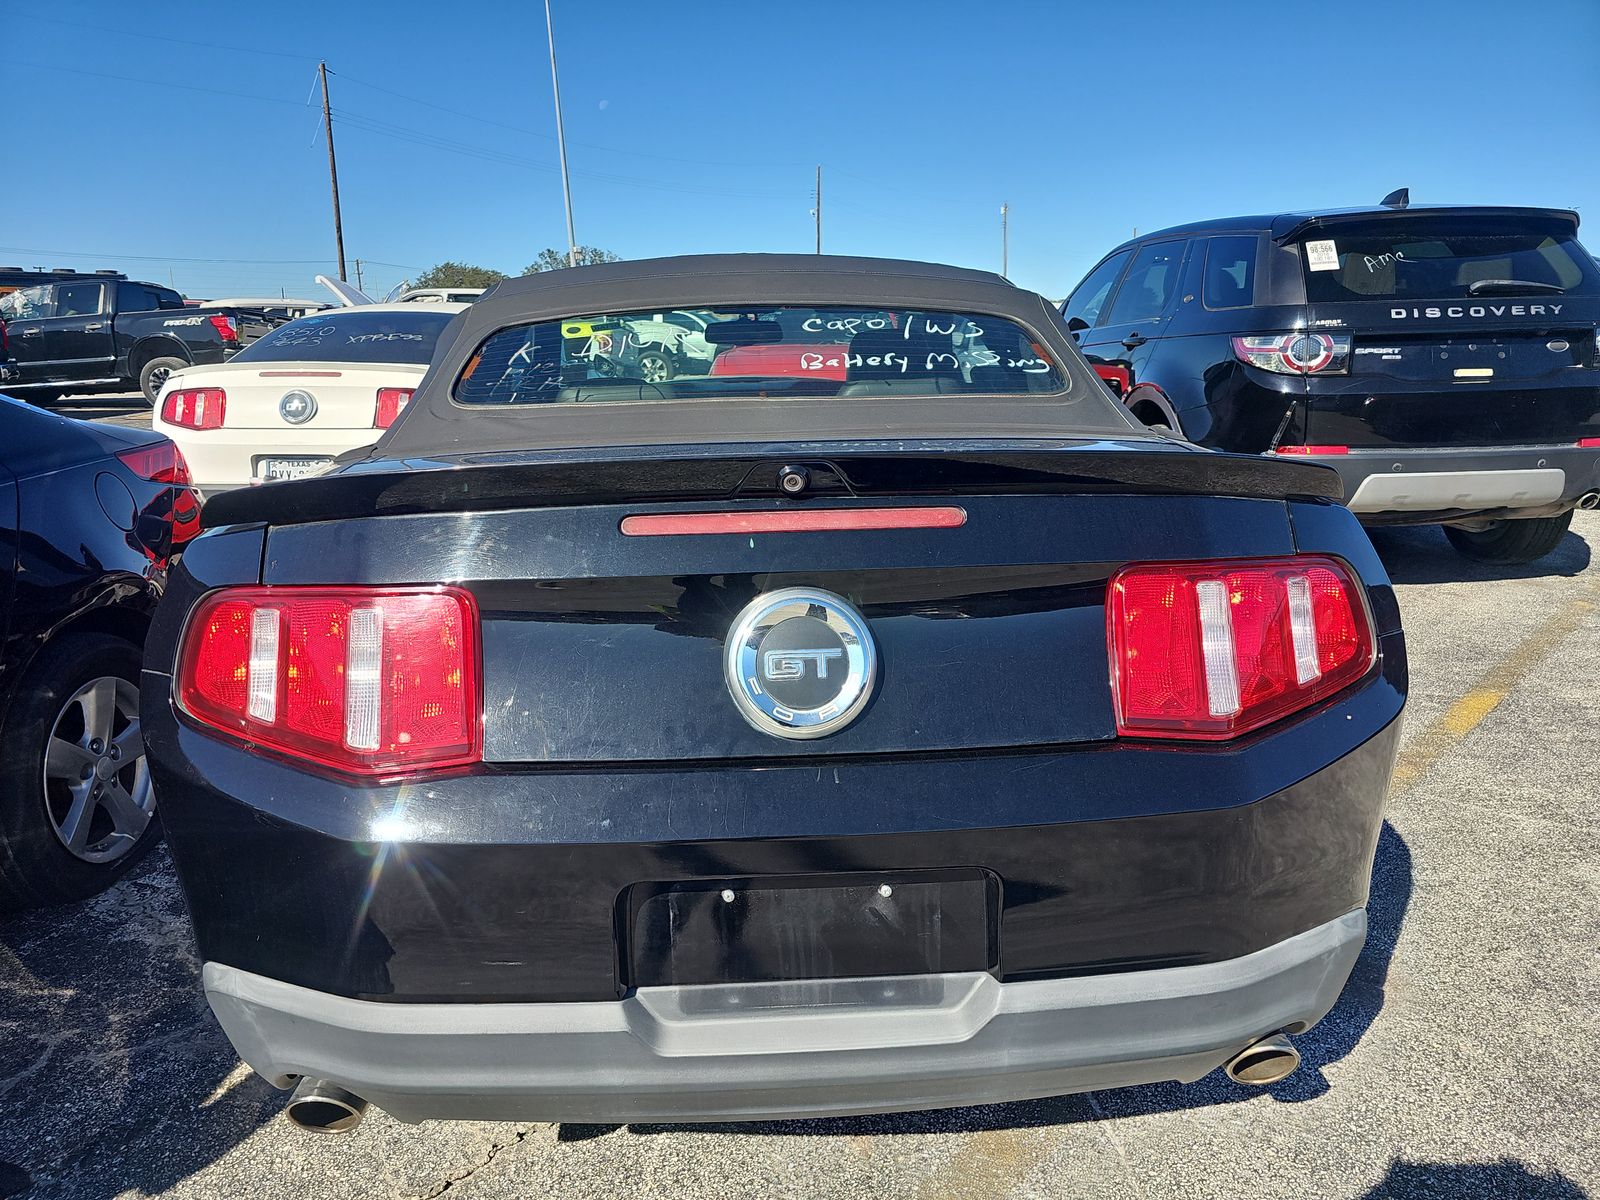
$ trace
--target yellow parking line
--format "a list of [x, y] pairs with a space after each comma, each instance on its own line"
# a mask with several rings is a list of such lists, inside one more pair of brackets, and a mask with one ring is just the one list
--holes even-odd
[[1441, 717], [1410, 742], [1397, 759], [1391, 791], [1400, 791], [1424, 775], [1479, 725], [1527, 675], [1553, 653], [1559, 643], [1581, 626], [1597, 605], [1586, 598], [1575, 598], [1546, 618], [1508, 655], [1481, 678], [1478, 684], [1454, 702]]

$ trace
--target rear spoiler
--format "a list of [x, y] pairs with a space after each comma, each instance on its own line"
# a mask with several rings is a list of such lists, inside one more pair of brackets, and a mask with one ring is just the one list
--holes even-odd
[[1315, 230], [1336, 227], [1343, 224], [1436, 217], [1466, 218], [1515, 218], [1527, 221], [1560, 226], [1564, 233], [1575, 236], [1579, 223], [1579, 215], [1573, 210], [1542, 208], [1494, 206], [1434, 206], [1399, 209], [1387, 208], [1344, 210], [1307, 214], [1285, 214], [1274, 219], [1270, 231], [1275, 242], [1282, 244], [1294, 241]]
[[596, 451], [483, 454], [444, 460], [366, 460], [353, 463], [336, 474], [225, 491], [208, 500], [201, 513], [204, 528], [260, 523], [276, 526], [375, 516], [600, 504], [785, 499], [777, 477], [785, 464], [804, 464], [814, 481], [806, 500], [967, 494], [1092, 493], [1225, 496], [1266, 499], [1343, 499], [1340, 475], [1328, 467], [1261, 456], [1205, 451], [1155, 438], [1023, 445], [998, 443], [790, 443], [709, 447], [703, 452], [635, 447]]

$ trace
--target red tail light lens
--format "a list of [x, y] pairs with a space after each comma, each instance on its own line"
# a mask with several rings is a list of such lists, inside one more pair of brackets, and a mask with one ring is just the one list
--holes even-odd
[[162, 402], [161, 419], [167, 424], [198, 431], [221, 428], [225, 422], [226, 404], [226, 392], [221, 388], [176, 389], [167, 393]]
[[1108, 632], [1118, 733], [1126, 736], [1226, 740], [1265, 725], [1337, 692], [1366, 675], [1375, 660], [1375, 642], [1360, 585], [1346, 566], [1330, 558], [1301, 557], [1253, 562], [1150, 564], [1127, 567], [1111, 580], [1108, 597]]
[[392, 425], [412, 399], [415, 389], [386, 387], [377, 389], [374, 428], [386, 429]]
[[477, 608], [470, 594], [457, 588], [295, 588], [251, 587], [216, 591], [202, 600], [191, 614], [180, 653], [177, 686], [179, 705], [193, 720], [274, 750], [356, 775], [392, 775], [465, 764], [479, 760], [481, 723]]
[[208, 317], [209, 322], [217, 331], [223, 342], [238, 342], [237, 326], [233, 318], [229, 316], [218, 314], [213, 314]]
[[165, 439], [158, 443], [119, 452], [116, 457], [135, 474], [148, 481], [188, 487], [193, 483], [185, 460], [175, 444]]
[[1600, 448], [1600, 437], [1587, 437], [1581, 439], [1576, 443], [1579, 448]]
[[1312, 374], [1348, 374], [1352, 342], [1350, 335], [1297, 332], [1289, 333], [1236, 337], [1231, 338], [1235, 357], [1242, 362], [1276, 373], [1299, 375]]

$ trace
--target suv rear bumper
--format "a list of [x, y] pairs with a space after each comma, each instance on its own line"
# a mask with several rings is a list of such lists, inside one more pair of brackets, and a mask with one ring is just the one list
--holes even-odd
[[1263, 1034], [1310, 1028], [1334, 1006], [1367, 934], [1364, 908], [1250, 954], [1214, 963], [1070, 978], [1002, 983], [983, 973], [639, 989], [622, 1000], [539, 1004], [396, 1004], [355, 1000], [272, 980], [211, 961], [203, 971], [208, 1000], [242, 1059], [280, 1088], [305, 1075], [332, 1080], [407, 1122], [433, 1118], [600, 1122], [742, 1120], [844, 1115], [1000, 1102], [1150, 1082], [1199, 1079]]
[[1317, 462], [1335, 469], [1344, 481], [1347, 506], [1367, 520], [1420, 521], [1452, 516], [1533, 516], [1557, 514], [1575, 506], [1581, 496], [1600, 488], [1600, 449], [1565, 445], [1472, 450], [1399, 448], [1353, 449], [1344, 455], [1294, 455], [1294, 459]]

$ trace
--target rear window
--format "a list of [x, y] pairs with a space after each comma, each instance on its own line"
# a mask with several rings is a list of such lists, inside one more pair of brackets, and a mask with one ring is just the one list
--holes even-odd
[[230, 361], [331, 361], [357, 363], [429, 363], [440, 334], [454, 316], [454, 312], [436, 312], [421, 306], [417, 311], [368, 313], [355, 309], [341, 309], [292, 321], [253, 342]]
[[1061, 370], [1020, 326], [1004, 319], [972, 313], [785, 306], [728, 311], [678, 310], [669, 321], [656, 312], [632, 312], [518, 325], [491, 336], [470, 361], [456, 387], [455, 398], [461, 404], [531, 404], [750, 397], [840, 397], [959, 393], [1006, 394], [1059, 392], [1065, 386]]
[[1564, 229], [1486, 218], [1427, 218], [1419, 220], [1396, 218], [1367, 222], [1337, 222], [1301, 240], [1308, 299], [1313, 303], [1390, 299], [1454, 299], [1485, 296], [1556, 296], [1577, 291], [1592, 294], [1600, 290], [1595, 264]]

